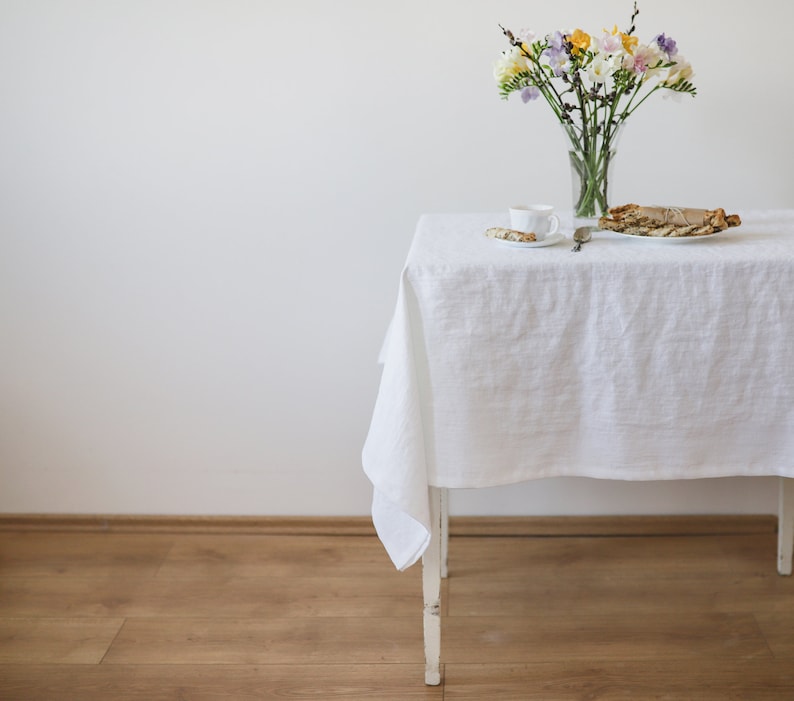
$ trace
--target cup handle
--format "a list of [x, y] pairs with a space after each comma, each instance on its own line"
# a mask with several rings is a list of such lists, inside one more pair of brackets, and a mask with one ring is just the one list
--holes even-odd
[[552, 223], [549, 231], [547, 235], [555, 234], [558, 230], [560, 225], [560, 221], [557, 215], [553, 214], [548, 217]]

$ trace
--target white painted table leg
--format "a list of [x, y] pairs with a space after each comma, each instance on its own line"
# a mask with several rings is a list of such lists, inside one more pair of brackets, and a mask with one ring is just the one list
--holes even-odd
[[782, 575], [792, 575], [792, 557], [794, 550], [794, 478], [780, 477], [779, 482], [778, 541], [778, 572]]
[[423, 617], [425, 656], [425, 684], [430, 685], [439, 685], [441, 680], [440, 671], [441, 631], [440, 606], [441, 562], [441, 522], [442, 500], [442, 489], [431, 487], [429, 491], [431, 520], [431, 535], [430, 542], [422, 558], [422, 565], [424, 608]]
[[440, 500], [441, 510], [440, 518], [441, 538], [441, 578], [445, 580], [448, 576], [448, 556], [449, 534], [449, 490], [441, 487], [440, 492], [441, 502]]

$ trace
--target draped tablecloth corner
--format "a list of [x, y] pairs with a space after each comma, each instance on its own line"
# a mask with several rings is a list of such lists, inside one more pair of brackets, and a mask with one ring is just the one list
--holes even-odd
[[424, 432], [419, 384], [417, 380], [416, 356], [407, 298], [407, 283], [404, 272], [399, 287], [397, 304], [378, 358], [383, 368], [380, 386], [370, 427], [362, 452], [362, 462], [365, 473], [373, 484], [372, 519], [379, 537], [396, 568], [403, 571], [417, 562], [428, 545], [431, 531]]

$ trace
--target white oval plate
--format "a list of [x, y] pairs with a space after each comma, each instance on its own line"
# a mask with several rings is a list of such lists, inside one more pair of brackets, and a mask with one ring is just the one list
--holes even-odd
[[618, 234], [619, 236], [636, 240], [665, 243], [689, 243], [706, 239], [710, 239], [725, 233], [725, 231], [720, 231], [710, 234], [706, 234], [694, 236], [665, 237], [661, 236], [646, 236], [613, 231], [612, 233]]
[[558, 243], [565, 238], [563, 234], [559, 232], [548, 236], [543, 241], [525, 242], [508, 241], [504, 239], [494, 238], [494, 240], [506, 246], [518, 248], [534, 248], [550, 246]]

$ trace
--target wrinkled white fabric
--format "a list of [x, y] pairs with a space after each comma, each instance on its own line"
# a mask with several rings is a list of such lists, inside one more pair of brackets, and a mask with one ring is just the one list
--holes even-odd
[[570, 253], [571, 241], [543, 248], [515, 249], [483, 236], [487, 227], [507, 225], [506, 216], [490, 214], [425, 215], [420, 219], [400, 283], [397, 306], [382, 353], [383, 376], [363, 454], [363, 468], [374, 485], [373, 522], [396, 568], [406, 569], [422, 555], [429, 539], [428, 487], [477, 488], [557, 476], [581, 476], [625, 480], [656, 480], [745, 475], [794, 476], [794, 210], [740, 212], [744, 224], [710, 239], [683, 243], [628, 239], [609, 232], [596, 232], [580, 253]]

